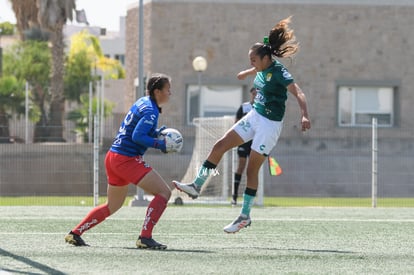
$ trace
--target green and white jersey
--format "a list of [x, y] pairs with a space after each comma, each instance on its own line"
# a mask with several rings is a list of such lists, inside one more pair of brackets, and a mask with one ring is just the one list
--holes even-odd
[[257, 73], [254, 82], [254, 86], [257, 91], [253, 106], [258, 113], [271, 120], [278, 121], [282, 121], [285, 113], [285, 103], [287, 99], [287, 89], [286, 87], [294, 81], [293, 77], [281, 63], [275, 60], [271, 66], [265, 70]]

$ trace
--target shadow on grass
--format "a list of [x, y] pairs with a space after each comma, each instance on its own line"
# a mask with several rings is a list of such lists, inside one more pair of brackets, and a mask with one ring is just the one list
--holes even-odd
[[345, 254], [353, 254], [356, 252], [350, 251], [333, 250], [323, 249], [299, 249], [290, 248], [286, 249], [280, 249], [278, 250], [296, 251], [306, 252], [317, 253], [328, 253]]
[[168, 248], [164, 250], [152, 249], [143, 249], [131, 247], [124, 247], [123, 249], [133, 250], [144, 251], [148, 251], [165, 252], [174, 252], [191, 253], [206, 253], [204, 254], [211, 253], [215, 253], [215, 252], [207, 250], [191, 249], [170, 249]]
[[[67, 274], [52, 268], [48, 266], [32, 260], [28, 258], [14, 254], [0, 248], [0, 256], [9, 257], [15, 260], [23, 263], [37, 269], [43, 273], [49, 274], [62, 275]], [[41, 273], [25, 272], [21, 272], [17, 270], [3, 269], [5, 271], [14, 273], [19, 274], [39, 274]]]
[[[273, 248], [267, 247], [248, 247], [250, 248], [260, 250], [279, 251], [294, 251], [301, 252], [320, 253], [327, 253], [346, 254], [354, 254], [357, 252], [349, 251], [338, 250], [322, 249], [310, 249], [290, 248], [279, 248], [271, 247]], [[227, 249], [235, 249], [233, 248], [224, 248]]]

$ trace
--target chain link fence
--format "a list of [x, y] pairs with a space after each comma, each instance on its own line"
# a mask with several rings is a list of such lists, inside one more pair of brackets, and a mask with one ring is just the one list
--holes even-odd
[[[321, 131], [317, 134], [299, 135], [295, 138], [287, 138], [283, 133], [276, 147], [271, 154], [278, 161], [284, 172], [279, 176], [272, 176], [265, 171], [263, 184], [265, 197], [371, 198], [372, 163], [371, 128], [346, 128], [347, 138], [330, 138], [330, 131]], [[54, 142], [36, 143], [24, 140], [25, 130], [31, 131], [29, 137], [33, 137], [31, 125], [27, 127], [17, 120], [10, 125], [10, 138], [3, 138], [0, 147], [0, 198], [22, 196], [59, 196], [93, 196], [93, 143], [82, 143], [82, 139], [75, 133], [73, 124], [66, 120], [64, 124], [64, 137], [66, 142]], [[389, 135], [402, 130], [387, 128], [378, 128], [378, 198], [414, 198], [414, 171], [412, 163], [414, 157], [413, 132], [401, 132], [398, 138]], [[194, 127], [174, 125], [166, 118], [159, 122], [178, 129], [184, 136], [184, 150], [177, 154], [163, 154], [154, 149], [149, 149], [145, 157], [146, 162], [153, 167], [168, 181], [183, 178], [189, 166], [193, 154], [195, 131]], [[123, 117], [120, 113], [105, 119], [99, 153], [99, 196], [105, 196], [107, 184], [103, 160]], [[130, 184], [130, 195], [136, 194], [136, 187]], [[285, 128], [294, 127], [294, 123], [285, 122]], [[226, 183], [231, 191], [231, 182]]]

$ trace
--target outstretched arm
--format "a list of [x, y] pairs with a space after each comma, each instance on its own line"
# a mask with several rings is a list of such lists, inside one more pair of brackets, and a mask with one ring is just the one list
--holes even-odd
[[295, 96], [297, 100], [300, 107], [302, 119], [301, 120], [302, 131], [305, 131], [311, 128], [311, 125], [307, 110], [307, 106], [306, 97], [302, 90], [301, 89], [297, 84], [293, 82], [287, 86], [288, 91]]
[[253, 67], [251, 68], [250, 68], [246, 70], [242, 71], [237, 74], [237, 78], [240, 80], [244, 80], [247, 76], [251, 75], [255, 75], [257, 72], [255, 68]]

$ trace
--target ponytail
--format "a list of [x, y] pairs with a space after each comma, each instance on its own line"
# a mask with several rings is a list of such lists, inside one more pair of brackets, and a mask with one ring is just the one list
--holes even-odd
[[289, 28], [289, 24], [291, 21], [291, 16], [287, 17], [289, 18], [284, 19], [279, 22], [273, 27], [269, 33], [269, 35], [264, 37], [263, 43], [257, 43], [252, 46], [251, 49], [256, 54], [262, 58], [267, 55], [269, 58], [276, 57], [282, 58], [286, 57], [290, 57], [296, 53], [299, 49], [299, 45], [294, 34], [293, 30]]
[[279, 22], [273, 27], [269, 33], [269, 44], [272, 50], [272, 55], [283, 58], [284, 57], [289, 57], [295, 54], [299, 49], [299, 45], [294, 34], [293, 30], [289, 28], [289, 24], [292, 16], [287, 17], [289, 18], [284, 19]]

